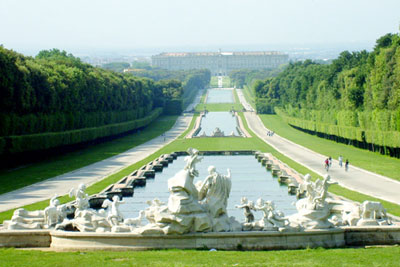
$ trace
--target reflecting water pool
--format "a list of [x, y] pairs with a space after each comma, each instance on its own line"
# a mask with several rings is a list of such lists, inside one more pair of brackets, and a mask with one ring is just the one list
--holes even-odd
[[[260, 197], [266, 200], [272, 200], [275, 202], [277, 209], [282, 211], [287, 215], [295, 213], [296, 209], [291, 203], [296, 202], [296, 197], [288, 194], [286, 186], [279, 185], [277, 179], [272, 177], [271, 172], [269, 172], [257, 161], [253, 155], [232, 155], [228, 156], [216, 155], [204, 156], [203, 160], [195, 166], [199, 171], [199, 176], [195, 179], [194, 183], [204, 180], [208, 174], [207, 170], [208, 166], [212, 165], [216, 167], [218, 172], [227, 175], [227, 168], [231, 168], [232, 178], [232, 187], [228, 203], [228, 216], [234, 216], [239, 222], [244, 220], [243, 210], [236, 209], [234, 206], [240, 204], [241, 197], [244, 196], [254, 202]], [[166, 181], [185, 166], [184, 157], [182, 156], [177, 158], [174, 162], [167, 167], [163, 169], [162, 173], [157, 173], [154, 179], [148, 179], [145, 187], [139, 188], [135, 188], [134, 196], [131, 198], [124, 198], [125, 204], [121, 205], [120, 209], [125, 218], [132, 217], [137, 217], [140, 210], [143, 210], [148, 207], [145, 201], [157, 198], [166, 203], [168, 202], [169, 193]], [[257, 219], [262, 219], [262, 214], [261, 210], [253, 213]]]
[[240, 135], [236, 129], [237, 125], [237, 120], [235, 116], [234, 116], [229, 112], [209, 112], [201, 119], [201, 123], [200, 125], [201, 129], [196, 136], [199, 136], [203, 134], [204, 131], [207, 136], [211, 136], [212, 133], [215, 129], [217, 127], [222, 131], [223, 131], [226, 136], [231, 134], [232, 130], [235, 134], [236, 135]]
[[206, 103], [234, 103], [233, 90], [231, 89], [209, 89]]

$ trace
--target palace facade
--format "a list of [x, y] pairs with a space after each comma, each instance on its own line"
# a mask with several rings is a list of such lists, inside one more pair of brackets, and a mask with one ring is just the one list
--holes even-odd
[[266, 51], [264, 52], [209, 52], [187, 53], [162, 53], [158, 55], [152, 56], [152, 65], [158, 67], [165, 69], [172, 70], [204, 69], [209, 69], [213, 75], [228, 75], [230, 71], [241, 69], [262, 69], [275, 68], [282, 64], [288, 63], [288, 55], [283, 53], [272, 51]]

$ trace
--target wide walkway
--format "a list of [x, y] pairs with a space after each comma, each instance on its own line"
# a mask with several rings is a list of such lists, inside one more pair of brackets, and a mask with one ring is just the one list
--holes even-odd
[[[311, 170], [321, 175], [329, 174], [333, 180], [338, 182], [343, 187], [394, 203], [400, 204], [400, 182], [350, 165], [349, 169], [346, 173], [344, 167], [340, 168], [338, 161], [334, 159], [332, 165], [328, 173], [324, 167], [324, 161], [327, 157], [327, 155], [322, 155], [279, 136], [275, 133], [272, 137], [267, 135], [268, 130], [263, 124], [260, 118], [253, 112], [245, 112], [245, 116], [250, 129], [259, 137], [267, 143], [286, 156], [301, 164]], [[245, 101], [244, 98], [240, 101]]]
[[88, 185], [92, 184], [107, 177], [112, 174], [149, 156], [174, 140], [187, 129], [192, 119], [192, 114], [178, 117], [175, 124], [170, 130], [165, 133], [165, 136], [160, 136], [120, 154], [90, 165], [56, 177], [1, 195], [0, 196], [0, 212], [48, 199], [56, 194], [60, 196], [67, 194], [71, 188], [75, 188], [81, 183]]

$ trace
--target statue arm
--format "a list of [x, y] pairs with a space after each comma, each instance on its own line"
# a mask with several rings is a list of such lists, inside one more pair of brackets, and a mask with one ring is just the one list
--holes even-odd
[[226, 177], [229, 178], [231, 178], [231, 171], [228, 167], [227, 172], [228, 173]]
[[208, 176], [207, 176], [205, 180], [203, 182], [198, 192], [198, 194], [199, 200], [203, 200], [206, 196], [210, 182], [210, 179], [212, 179], [212, 176], [210, 175]]

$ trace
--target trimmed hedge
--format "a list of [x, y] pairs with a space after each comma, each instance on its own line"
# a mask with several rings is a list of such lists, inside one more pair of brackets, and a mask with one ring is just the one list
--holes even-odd
[[154, 110], [147, 116], [143, 118], [120, 123], [106, 125], [99, 127], [86, 128], [75, 130], [60, 132], [52, 132], [28, 135], [12, 136], [5, 137], [0, 139], [0, 153], [3, 154], [7, 153], [14, 154], [23, 152], [44, 150], [57, 147], [82, 143], [105, 137], [111, 136], [134, 130], [138, 128], [146, 126], [152, 122], [164, 111], [161, 107]]
[[164, 114], [171, 115], [177, 115], [181, 114], [183, 105], [181, 99], [170, 99], [172, 100], [167, 100], [165, 101]]
[[6, 139], [2, 137], [0, 137], [0, 155], [4, 153], [6, 146]]
[[335, 125], [327, 123], [324, 123], [301, 119], [289, 116], [283, 111], [277, 108], [275, 110], [277, 114], [285, 120], [289, 124], [308, 131], [317, 132], [325, 134], [344, 138], [350, 140], [356, 140], [360, 142], [364, 142], [369, 143], [380, 146], [396, 148], [400, 148], [400, 132], [396, 131], [389, 131], [367, 130], [358, 127]]

